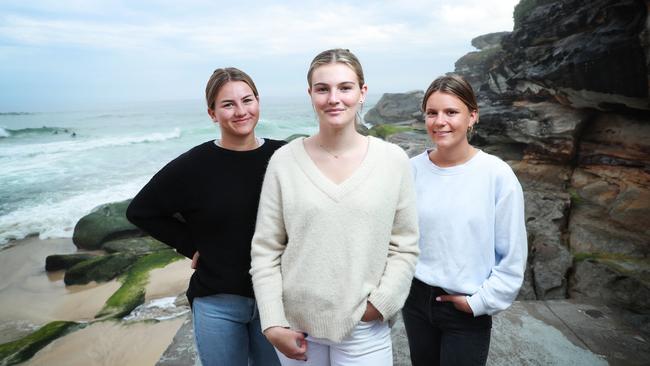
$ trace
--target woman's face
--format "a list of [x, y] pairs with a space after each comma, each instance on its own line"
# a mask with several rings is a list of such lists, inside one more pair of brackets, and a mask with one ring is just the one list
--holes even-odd
[[365, 97], [367, 89], [366, 84], [360, 87], [356, 73], [348, 66], [342, 63], [331, 63], [319, 67], [314, 70], [312, 74], [312, 83], [308, 91], [310, 95], [314, 109], [316, 112], [321, 125], [327, 125], [336, 128], [341, 128], [354, 122], [356, 113]]
[[259, 118], [259, 102], [249, 85], [242, 81], [229, 81], [218, 92], [213, 105], [213, 109], [208, 108], [208, 112], [213, 121], [219, 123], [222, 138], [239, 138], [246, 137], [252, 134]]
[[426, 128], [429, 136], [439, 149], [452, 148], [467, 143], [467, 129], [476, 122], [477, 115], [477, 111], [471, 111], [459, 98], [452, 94], [437, 91], [430, 96], [426, 102], [425, 117]]

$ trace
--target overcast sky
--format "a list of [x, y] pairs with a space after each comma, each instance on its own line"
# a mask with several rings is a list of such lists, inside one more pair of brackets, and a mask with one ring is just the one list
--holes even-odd
[[362, 61], [370, 93], [377, 94], [422, 89], [436, 76], [453, 70], [455, 60], [473, 49], [470, 43], [472, 38], [487, 33], [512, 30], [512, 11], [518, 0], [497, 0], [323, 1], [301, 0], [297, 1], [135, 0], [1, 0], [0, 8], [0, 112], [72, 109], [110, 103], [203, 98], [205, 84], [215, 67], [236, 66], [249, 73], [257, 84], [262, 97], [297, 95], [306, 91], [306, 73], [310, 61], [320, 51], [335, 47], [350, 48]]

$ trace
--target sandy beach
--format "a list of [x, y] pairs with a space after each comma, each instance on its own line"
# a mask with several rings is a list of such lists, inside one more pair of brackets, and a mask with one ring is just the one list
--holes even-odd
[[[99, 284], [93, 282], [86, 285], [65, 286], [63, 282], [63, 271], [45, 272], [45, 259], [48, 255], [75, 253], [77, 249], [70, 239], [51, 239], [43, 240], [33, 237], [15, 242], [11, 247], [0, 251], [0, 343], [12, 341], [28, 334], [47, 322], [58, 320], [64, 320], [84, 322], [92, 320], [107, 300], [121, 285], [117, 280]], [[141, 365], [154, 364], [171, 341], [175, 333], [182, 323], [184, 317], [158, 322], [139, 322], [126, 325], [118, 321], [94, 323], [86, 328], [69, 334], [53, 342], [34, 356], [27, 364], [70, 365]], [[182, 294], [185, 290], [192, 271], [189, 260], [180, 260], [150, 273], [150, 282], [147, 288], [146, 301]]]

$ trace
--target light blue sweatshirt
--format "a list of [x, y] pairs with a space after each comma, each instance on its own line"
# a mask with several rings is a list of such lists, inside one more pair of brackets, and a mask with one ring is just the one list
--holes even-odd
[[430, 161], [426, 151], [411, 159], [415, 181], [420, 233], [419, 247], [421, 252], [414, 277], [432, 286], [438, 286], [452, 294], [467, 294], [468, 303], [475, 315], [494, 314], [507, 308], [515, 299], [523, 281], [527, 255], [527, 238], [525, 226], [523, 190], [511, 168], [498, 157], [479, 151], [467, 163], [447, 168], [438, 167]]

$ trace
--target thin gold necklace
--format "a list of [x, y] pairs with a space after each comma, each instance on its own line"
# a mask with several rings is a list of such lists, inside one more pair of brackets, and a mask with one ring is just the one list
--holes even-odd
[[335, 159], [339, 159], [340, 155], [335, 154], [330, 151], [321, 144], [319, 142], [318, 146], [324, 151], [335, 158]]

